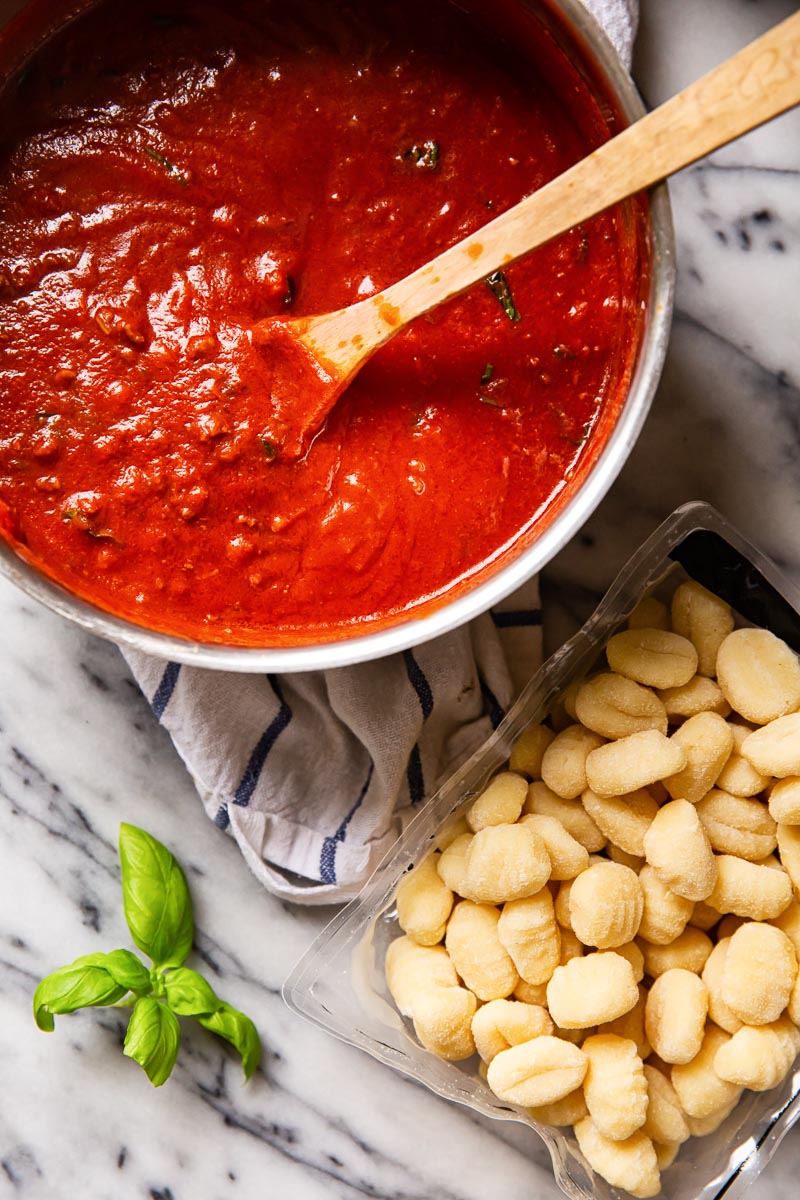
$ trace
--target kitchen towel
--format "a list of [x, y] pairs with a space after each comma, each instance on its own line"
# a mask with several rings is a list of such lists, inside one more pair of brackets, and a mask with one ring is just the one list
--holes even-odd
[[[381, 660], [333, 670], [281, 676], [226, 673], [168, 662], [129, 649], [124, 652], [137, 680], [189, 770], [210, 819], [235, 838], [248, 865], [267, 889], [295, 903], [321, 904], [345, 901], [357, 892], [425, 797], [495, 729], [513, 700], [541, 662], [541, 614], [537, 580], [533, 580], [489, 613], [433, 641]], [[636, 9], [633, 0], [586, 0], [628, 65], [635, 31]]]
[[279, 676], [226, 673], [180, 665], [128, 650], [124, 651], [138, 681], [190, 771], [209, 817], [235, 837], [247, 862], [264, 886], [286, 899], [306, 904], [339, 902], [355, 894], [406, 823], [449, 771], [465, 760], [498, 725], [514, 696], [541, 662], [541, 618], [537, 581], [532, 581], [489, 614], [421, 646], [377, 661], [331, 670]]

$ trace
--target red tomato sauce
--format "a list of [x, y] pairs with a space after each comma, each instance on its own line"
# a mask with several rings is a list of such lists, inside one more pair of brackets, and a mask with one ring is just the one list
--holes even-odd
[[550, 36], [530, 18], [527, 37], [504, 41], [476, 16], [444, 0], [295, 0], [173, 0], [122, 5], [106, 0], [50, 37], [4, 88], [0, 153], [0, 500], [7, 536], [21, 552], [66, 587], [135, 622], [208, 642], [281, 645], [356, 635], [428, 610], [502, 564], [540, 531], [597, 460], [619, 410], [640, 340], [643, 243], [630, 207], [603, 215], [511, 266], [493, 288], [482, 284], [411, 326], [366, 364], [300, 462], [281, 461], [268, 437], [271, 417], [263, 353], [249, 331], [266, 317], [307, 315], [342, 307], [387, 286], [545, 183], [609, 136], [608, 117]]

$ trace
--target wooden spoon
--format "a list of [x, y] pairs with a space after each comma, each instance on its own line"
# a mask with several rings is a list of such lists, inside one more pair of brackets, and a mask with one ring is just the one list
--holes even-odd
[[265, 349], [275, 414], [274, 435], [277, 454], [291, 459], [300, 455], [339, 397], [365, 362], [410, 322], [565, 231], [672, 174], [800, 102], [800, 13], [796, 13], [652, 112], [630, 126], [536, 192], [392, 286], [352, 306], [316, 316], [293, 319], [276, 318], [259, 323], [253, 330], [253, 340]]

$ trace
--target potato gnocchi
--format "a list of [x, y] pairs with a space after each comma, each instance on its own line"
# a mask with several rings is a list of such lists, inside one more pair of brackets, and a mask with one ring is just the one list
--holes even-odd
[[574, 680], [559, 696], [547, 721], [522, 731], [507, 764], [440, 832], [429, 855], [398, 885], [396, 919], [404, 933], [387, 948], [385, 967], [388, 990], [426, 1050], [455, 1062], [479, 1055], [480, 1075], [499, 1100], [518, 1107], [536, 1122], [573, 1130], [584, 1159], [599, 1176], [639, 1198], [658, 1195], [662, 1176], [689, 1138], [708, 1136], [729, 1116], [745, 1088], [759, 1092], [777, 1086], [791, 1070], [800, 1048], [800, 661], [787, 645], [765, 630], [735, 627], [730, 606], [695, 582], [679, 585], [669, 608], [654, 597], [644, 599], [606, 646], [606, 659], [587, 680]]

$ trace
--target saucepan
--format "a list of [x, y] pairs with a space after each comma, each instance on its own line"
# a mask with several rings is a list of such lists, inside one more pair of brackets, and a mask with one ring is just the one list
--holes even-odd
[[[637, 239], [641, 282], [639, 335], [613, 425], [601, 449], [565, 487], [534, 535], [499, 558], [493, 568], [476, 573], [475, 579], [435, 604], [397, 618], [393, 623], [370, 632], [307, 644], [271, 646], [218, 644], [174, 636], [110, 613], [65, 588], [0, 538], [0, 571], [26, 593], [84, 629], [122, 645], [166, 659], [205, 667], [250, 672], [291, 672], [335, 667], [383, 657], [439, 636], [467, 622], [508, 596], [539, 570], [577, 533], [605, 495], [634, 447], [654, 395], [665, 356], [671, 319], [675, 273], [672, 223], [666, 185], [662, 185], [623, 207]], [[548, 36], [554, 38], [590, 87], [613, 133], [644, 114], [643, 104], [627, 72], [599, 25], [579, 0], [505, 0], [497, 9], [500, 22], [515, 6], [543, 24]], [[26, 5], [18, 0], [0, 0], [0, 30]]]

